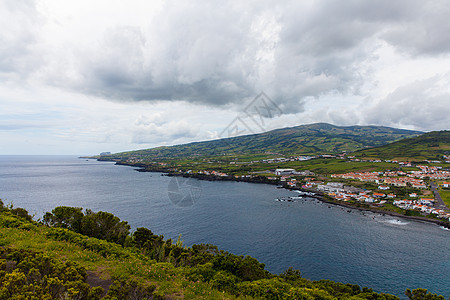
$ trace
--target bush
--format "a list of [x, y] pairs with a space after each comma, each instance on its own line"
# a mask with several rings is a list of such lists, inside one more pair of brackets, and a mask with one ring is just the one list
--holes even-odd
[[214, 276], [211, 281], [212, 286], [222, 291], [225, 291], [234, 294], [236, 294], [238, 290], [237, 287], [237, 283], [241, 280], [234, 275], [228, 272], [224, 271], [218, 271]]
[[[99, 299], [103, 292], [103, 288], [91, 288], [86, 282], [86, 270], [75, 263], [58, 261], [42, 253], [25, 250], [19, 250], [8, 248], [1, 248], [1, 257], [2, 259], [0, 275], [0, 299], [79, 299], [94, 300]], [[8, 261], [10, 267], [6, 268], [6, 261]]]
[[411, 300], [445, 300], [445, 298], [441, 295], [434, 294], [430, 293], [428, 293], [427, 289], [420, 288], [412, 290], [408, 289], [405, 291], [405, 295]]
[[88, 209], [84, 215], [82, 211], [82, 208], [76, 207], [59, 206], [44, 215], [43, 223], [48, 226], [53, 227], [59, 227], [69, 229], [79, 233], [111, 242], [123, 245], [129, 235], [130, 227], [127, 222], [121, 220], [117, 217], [110, 213], [100, 211], [96, 213]]
[[239, 291], [242, 295], [248, 295], [253, 297], [269, 299], [281, 299], [290, 292], [292, 286], [288, 283], [284, 281], [279, 278], [273, 278], [271, 279], [263, 279], [251, 282], [243, 282], [238, 284], [237, 287]]
[[12, 214], [24, 219], [27, 221], [32, 221], [33, 217], [30, 215], [29, 215], [28, 211], [22, 208], [14, 208], [16, 209], [11, 209], [10, 211]]
[[47, 237], [56, 240], [64, 241], [68, 241], [80, 246], [84, 248], [92, 251], [98, 253], [104, 257], [113, 256], [124, 258], [129, 257], [129, 253], [123, 248], [119, 245], [105, 241], [95, 238], [91, 238], [74, 232], [67, 229], [61, 228], [49, 228], [45, 233]]
[[153, 294], [156, 289], [156, 285], [145, 285], [134, 280], [122, 281], [118, 281], [116, 280], [110, 287], [107, 294], [103, 299], [105, 300], [134, 299], [157, 299], [160, 297], [156, 297]]

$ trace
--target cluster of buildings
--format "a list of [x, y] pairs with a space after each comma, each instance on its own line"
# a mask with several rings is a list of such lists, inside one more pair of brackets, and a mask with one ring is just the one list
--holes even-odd
[[317, 156], [297, 156], [286, 158], [284, 157], [280, 157], [271, 159], [266, 159], [259, 161], [253, 161], [253, 163], [257, 162], [270, 163], [279, 163], [295, 161], [304, 161], [313, 159], [318, 158], [323, 156], [321, 155]]
[[370, 172], [351, 172], [343, 174], [334, 174], [330, 176], [334, 178], [352, 179], [380, 184], [382, 183], [399, 187], [410, 186], [414, 188], [425, 189], [427, 186], [423, 179], [427, 178], [437, 180], [447, 179], [450, 178], [450, 172], [441, 170], [439, 167], [427, 166], [416, 166], [421, 170], [413, 171], [408, 171], [408, 173], [401, 171]]
[[[310, 170], [298, 171], [294, 170], [296, 169], [291, 169], [287, 168], [289, 169], [275, 169], [274, 174], [278, 176], [296, 175], [299, 176], [312, 176], [316, 175], [314, 173], [309, 171]], [[285, 178], [281, 178], [283, 179], [288, 178], [286, 176]], [[285, 180], [281, 180], [283, 181]]]
[[[371, 159], [361, 159], [357, 158], [354, 156], [347, 156], [347, 157], [350, 161], [363, 162], [367, 162], [382, 163], [380, 162], [395, 163], [401, 165], [399, 166], [407, 167], [411, 167], [414, 165], [410, 162], [404, 162], [396, 160], [391, 160]], [[436, 160], [425, 160], [425, 162], [430, 163], [440, 163], [444, 162], [446, 163], [450, 163], [450, 156], [448, 156], [444, 155], [444, 161]]]
[[440, 180], [450, 178], [450, 171], [442, 171], [440, 167], [419, 165], [416, 167], [420, 169], [420, 171], [410, 171], [411, 176], [418, 178], [423, 178], [427, 177], [431, 179], [438, 180]]
[[[427, 188], [425, 182], [420, 178], [416, 178], [411, 175], [401, 171], [396, 171], [392, 172], [356, 172], [358, 173], [351, 172], [343, 174], [335, 174], [331, 175], [332, 178], [336, 178], [351, 179], [368, 182], [372, 182], [378, 184], [386, 184], [400, 187], [409, 185], [415, 188], [423, 189]], [[405, 174], [407, 176], [401, 176]]]
[[434, 214], [438, 216], [439, 218], [448, 219], [450, 222], [450, 214], [443, 210], [432, 207], [434, 203], [434, 199], [429, 199], [421, 198], [423, 199], [413, 200], [395, 200], [393, 203], [394, 205], [403, 209], [416, 210], [418, 210], [424, 213], [429, 214]]
[[378, 163], [385, 162], [390, 163], [394, 163], [398, 164], [403, 167], [410, 167], [414, 166], [410, 163], [412, 162], [404, 162], [396, 160], [390, 160], [372, 159], [362, 159], [356, 158], [353, 156], [349, 156], [347, 157], [350, 161], [359, 162], [367, 162]]
[[[297, 161], [305, 161], [313, 159], [322, 158], [330, 158], [345, 159], [345, 154], [332, 155], [322, 154], [324, 155], [306, 156], [306, 155], [287, 157], [280, 157], [267, 159], [251, 161], [243, 162], [239, 162], [233, 161], [229, 163], [231, 164], [243, 164], [264, 163], [281, 163]], [[275, 153], [266, 153], [269, 154], [277, 154]]]
[[[329, 186], [330, 183], [326, 185], [318, 186], [318, 188], [326, 192], [335, 199], [345, 201], [354, 200], [375, 205], [382, 205], [386, 203], [390, 203], [403, 209], [416, 210], [426, 214], [434, 214], [439, 217], [450, 220], [450, 214], [443, 210], [434, 208], [434, 198], [419, 198], [415, 192], [408, 195], [410, 199], [396, 200], [396, 195], [391, 193], [386, 194], [375, 191], [374, 192], [360, 191], [358, 193], [350, 192], [343, 187], [342, 188], [336, 187], [336, 184]], [[343, 174], [334, 174], [330, 177], [336, 178], [351, 179], [375, 183], [379, 185], [377, 190], [389, 190], [391, 185], [400, 187], [409, 186], [420, 189], [425, 189], [427, 186], [424, 180], [425, 178], [436, 179], [440, 180], [450, 178], [450, 172], [446, 171], [442, 171], [439, 167], [427, 166], [417, 166], [420, 170], [407, 172], [399, 171], [371, 172], [351, 172]], [[443, 181], [442, 187], [450, 187], [450, 182]]]
[[375, 193], [369, 193], [364, 191], [356, 193], [352, 192], [348, 192], [344, 191], [345, 192], [329, 192], [328, 195], [336, 199], [341, 201], [345, 201], [356, 200], [363, 203], [369, 203], [377, 206], [380, 205], [387, 203], [387, 201], [386, 197], [390, 198], [395, 197], [395, 195], [389, 194], [389, 196], [386, 196], [386, 194], [374, 192]]
[[[396, 199], [396, 195], [388, 192], [387, 194], [374, 191], [368, 191], [360, 190], [348, 186], [344, 186], [343, 183], [329, 182], [330, 183], [317, 185], [317, 189], [327, 193], [331, 197], [340, 201], [358, 201], [362, 203], [367, 203], [376, 206], [382, 206], [387, 203], [391, 203], [394, 205], [403, 209], [412, 210], [417, 210], [426, 214], [434, 214], [440, 218], [446, 219], [450, 221], [450, 214], [443, 210], [439, 209], [433, 207], [435, 199], [431, 198], [421, 198], [410, 200], [405, 199], [401, 200]], [[415, 192], [408, 195], [411, 198], [417, 198], [418, 196]], [[378, 189], [385, 189], [385, 186], [379, 186]]]
[[[198, 171], [198, 174], [210, 175], [224, 177], [230, 176], [226, 173], [220, 172], [218, 171], [216, 171], [212, 170], [214, 171], [200, 170], [202, 171]], [[192, 173], [192, 170], [188, 170], [187, 173]]]

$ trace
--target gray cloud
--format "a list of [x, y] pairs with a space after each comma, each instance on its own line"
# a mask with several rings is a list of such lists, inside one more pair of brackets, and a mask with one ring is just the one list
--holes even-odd
[[[85, 51], [73, 64], [77, 66], [76, 72], [80, 75], [75, 82], [68, 82], [63, 73], [50, 79], [60, 85], [70, 84], [74, 88], [105, 97], [110, 97], [122, 100], [185, 100], [200, 103], [224, 104], [253, 95], [248, 79], [245, 74], [251, 68], [241, 54], [245, 45], [244, 41], [240, 42], [241, 29], [227, 26], [235, 21], [222, 17], [222, 24], [216, 24], [214, 29], [210, 25], [219, 22], [219, 8], [212, 12], [217, 15], [215, 23], [212, 16], [207, 20], [203, 20], [200, 15], [196, 20], [190, 20], [191, 16], [181, 11], [177, 14], [172, 12], [172, 23], [164, 19], [156, 22], [159, 26], [146, 34], [140, 28], [126, 27], [113, 28], [107, 32], [97, 48]], [[241, 50], [237, 45], [242, 44]], [[187, 25], [183, 22], [193, 23]]]
[[365, 123], [399, 127], [412, 126], [419, 129], [437, 130], [450, 129], [450, 106], [448, 105], [450, 97], [450, 90], [447, 88], [450, 84], [450, 74], [443, 76], [436, 76], [404, 86], [398, 88], [386, 97], [375, 104], [368, 107], [364, 113], [365, 117]]
[[[131, 128], [131, 142], [137, 144], [148, 144], [150, 143], [165, 144], [170, 141], [172, 143], [182, 143], [199, 137], [198, 125], [193, 125], [185, 120], [176, 120], [155, 122], [154, 120], [148, 120], [142, 116], [136, 120]], [[202, 136], [203, 140], [206, 137]]]
[[112, 25], [90, 45], [76, 43], [77, 37], [70, 37], [70, 48], [60, 40], [60, 49], [42, 54], [39, 44], [39, 29], [42, 23], [32, 0], [25, 2], [9, 1], [3, 2], [2, 24], [11, 23], [11, 32], [0, 32], [0, 74], [17, 74], [22, 77], [35, 73], [49, 84], [117, 101], [165, 101], [182, 100], [194, 103], [220, 106], [229, 104], [244, 105], [263, 90], [287, 113], [303, 112], [306, 99], [318, 98], [328, 94], [359, 95], [363, 85], [372, 80], [372, 70], [368, 65], [376, 64], [377, 57], [372, 55], [382, 41], [413, 57], [417, 55], [448, 55], [450, 50], [450, 24], [447, 20], [450, 8], [446, 1], [387, 1], [287, 1], [280, 3], [272, 1], [234, 2], [218, 5], [198, 1], [166, 2], [157, 16], [143, 26]]
[[39, 57], [35, 57], [39, 50], [37, 49], [38, 29], [42, 24], [33, 1], [29, 0], [22, 1], [6, 0], [0, 2], [0, 26], [3, 30], [0, 30], [0, 80], [20, 79], [27, 76], [40, 67]]
[[392, 23], [390, 27], [385, 30], [381, 37], [390, 43], [396, 46], [400, 49], [414, 55], [429, 55], [444, 54], [448, 55], [450, 51], [450, 23], [447, 21], [450, 14], [450, 6], [447, 0], [438, 0], [436, 1], [419, 1], [413, 5], [406, 3], [404, 9], [410, 12], [406, 17]]

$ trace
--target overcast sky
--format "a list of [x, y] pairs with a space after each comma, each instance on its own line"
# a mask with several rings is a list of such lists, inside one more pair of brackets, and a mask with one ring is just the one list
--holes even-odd
[[[96, 154], [103, 151], [115, 152], [225, 137], [235, 134], [230, 129], [240, 122], [240, 134], [311, 123], [326, 122], [338, 125], [378, 125], [426, 131], [450, 129], [450, 4], [447, 0], [309, 1], [221, 1], [77, 0], [0, 0], [0, 154]], [[263, 113], [264, 109], [256, 109], [250, 115], [248, 107], [261, 92], [265, 93], [261, 103], [270, 104], [274, 113]]]

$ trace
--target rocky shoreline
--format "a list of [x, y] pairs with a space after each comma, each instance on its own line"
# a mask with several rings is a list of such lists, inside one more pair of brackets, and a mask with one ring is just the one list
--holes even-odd
[[322, 197], [322, 199], [318, 199], [322, 202], [339, 206], [351, 209], [355, 209], [361, 211], [369, 211], [375, 213], [406, 219], [431, 223], [441, 226], [445, 228], [450, 229], [450, 223], [442, 221], [421, 216], [410, 216], [391, 211], [387, 211], [379, 208], [371, 207], [360, 207], [353, 205], [347, 203], [341, 202], [330, 201]]
[[289, 187], [285, 183], [278, 180], [270, 180], [263, 176], [244, 177], [224, 176], [220, 176], [192, 173], [183, 173], [170, 171], [165, 168], [152, 167], [151, 169], [147, 164], [116, 162], [117, 165], [125, 165], [135, 167], [137, 167], [136, 171], [143, 172], [155, 172], [164, 173], [165, 176], [178, 176], [190, 178], [195, 178], [200, 180], [215, 181], [230, 181], [267, 184], [276, 185], [282, 188], [306, 192], [314, 192], [316, 196], [308, 196], [316, 199], [324, 203], [335, 205], [351, 209], [355, 209], [361, 211], [369, 211], [375, 213], [412, 220], [431, 223], [450, 229], [450, 223], [436, 219], [433, 219], [422, 216], [410, 216], [391, 211], [387, 211], [377, 207], [372, 207], [367, 205], [359, 206], [339, 201], [334, 201], [321, 192], [316, 190], [304, 189], [297, 187]]

